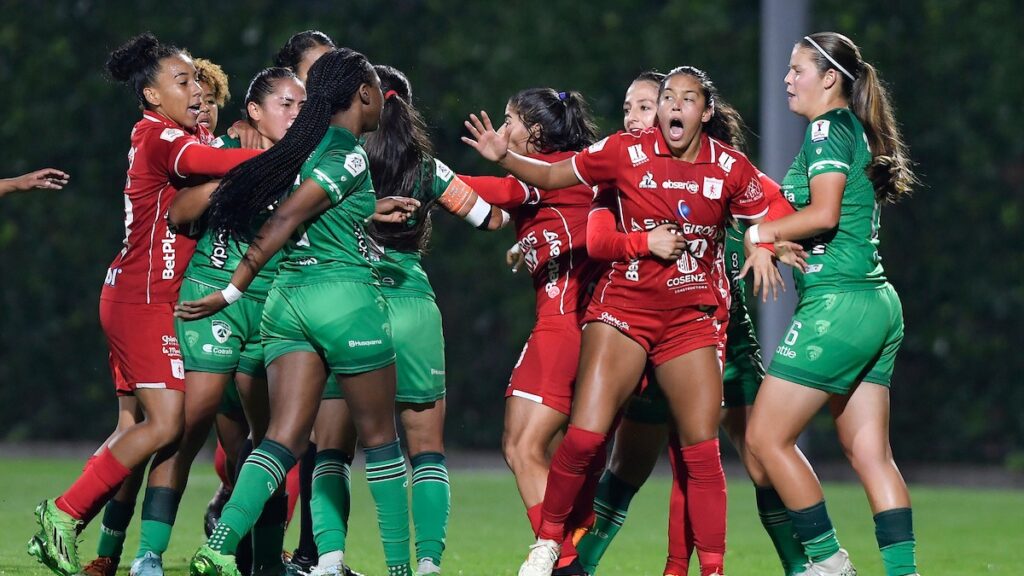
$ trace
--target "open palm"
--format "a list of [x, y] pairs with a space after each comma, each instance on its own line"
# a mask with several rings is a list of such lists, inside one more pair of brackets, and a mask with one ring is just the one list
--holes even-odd
[[475, 114], [471, 114], [469, 120], [465, 121], [465, 125], [469, 131], [472, 137], [462, 137], [462, 141], [473, 148], [484, 158], [494, 162], [500, 162], [508, 154], [509, 134], [504, 124], [496, 131], [495, 131], [487, 113], [482, 110], [479, 117]]

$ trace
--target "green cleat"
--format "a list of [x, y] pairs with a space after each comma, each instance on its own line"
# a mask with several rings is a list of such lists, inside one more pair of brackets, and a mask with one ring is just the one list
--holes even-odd
[[77, 553], [77, 535], [83, 523], [59, 509], [52, 500], [45, 500], [36, 507], [36, 518], [41, 530], [29, 540], [28, 553], [60, 576], [72, 576], [78, 574], [81, 568]]
[[190, 576], [241, 576], [236, 564], [235, 556], [221, 553], [216, 551], [204, 543], [195, 554], [190, 563]]

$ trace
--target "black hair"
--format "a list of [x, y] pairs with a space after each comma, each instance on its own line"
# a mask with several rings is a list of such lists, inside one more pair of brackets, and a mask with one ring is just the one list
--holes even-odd
[[296, 75], [290, 68], [276, 67], [270, 67], [264, 69], [257, 73], [250, 83], [243, 104], [243, 113], [248, 119], [248, 103], [255, 103], [262, 106], [266, 99], [272, 94], [276, 87], [276, 81], [283, 79], [292, 79], [299, 80]]
[[632, 82], [634, 83], [640, 81], [648, 81], [656, 84], [660, 86], [664, 80], [666, 75], [653, 69], [642, 72], [636, 76]]
[[529, 142], [543, 153], [558, 151], [580, 151], [597, 140], [596, 127], [587, 104], [582, 95], [578, 91], [558, 92], [550, 88], [534, 88], [521, 91], [510, 98], [509, 105], [520, 117], [528, 130], [535, 125], [540, 125], [540, 130], [530, 132]]
[[143, 93], [144, 88], [152, 86], [160, 69], [160, 61], [164, 58], [184, 53], [175, 46], [161, 43], [151, 32], [145, 32], [134, 37], [111, 52], [104, 66], [113, 80], [129, 85], [133, 90], [141, 105], [149, 109], [149, 105]]
[[251, 242], [257, 217], [291, 188], [301, 167], [326, 134], [332, 116], [337, 112], [349, 109], [360, 86], [374, 82], [374, 70], [364, 55], [347, 48], [341, 48], [327, 53], [311, 67], [307, 84], [307, 100], [291, 127], [280, 141], [268, 150], [234, 168], [226, 174], [212, 196], [209, 210], [211, 226], [215, 229], [228, 232], [233, 238]]
[[745, 144], [745, 125], [738, 111], [724, 100], [720, 95], [717, 88], [705, 71], [692, 66], [680, 66], [670, 71], [661, 82], [659, 89], [659, 95], [665, 88], [670, 78], [679, 75], [688, 75], [697, 80], [701, 87], [705, 102], [705, 106], [713, 108], [713, 114], [703, 127], [705, 133], [741, 151]]
[[[913, 188], [919, 181], [913, 171], [913, 164], [899, 128], [887, 90], [876, 70], [871, 64], [863, 60], [858, 47], [846, 36], [833, 32], [819, 32], [804, 38], [797, 44], [810, 52], [820, 75], [831, 69], [836, 70], [843, 93], [852, 111], [863, 125], [873, 159], [867, 168], [867, 173], [875, 189], [877, 200], [894, 203], [911, 193]], [[847, 76], [827, 58], [830, 57], [853, 78]], [[812, 39], [821, 49], [816, 48], [808, 39]]]
[[375, 70], [380, 78], [382, 91], [389, 95], [385, 99], [380, 125], [377, 130], [367, 137], [363, 146], [368, 155], [371, 176], [378, 199], [393, 196], [417, 197], [422, 203], [407, 223], [373, 223], [369, 231], [384, 247], [406, 251], [424, 251], [430, 236], [431, 226], [430, 213], [435, 204], [435, 200], [426, 201], [423, 192], [432, 186], [434, 174], [433, 151], [426, 124], [411, 102], [412, 91], [407, 77], [400, 71], [390, 66], [376, 65]]
[[307, 30], [291, 36], [278, 52], [275, 58], [275, 66], [289, 68], [294, 72], [306, 51], [317, 46], [321, 46], [333, 49], [337, 46], [327, 34], [317, 30]]

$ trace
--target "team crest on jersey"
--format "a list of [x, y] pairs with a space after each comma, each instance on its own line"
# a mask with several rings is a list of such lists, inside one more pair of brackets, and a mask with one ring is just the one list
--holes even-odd
[[362, 156], [356, 153], [349, 153], [346, 157], [344, 164], [345, 169], [354, 176], [357, 176], [363, 172], [366, 168], [366, 161]]
[[185, 134], [183, 130], [172, 128], [165, 128], [162, 132], [160, 136], [161, 139], [169, 142], [173, 142], [180, 137], [184, 136]]
[[652, 172], [647, 171], [642, 179], [638, 185], [639, 188], [646, 189], [656, 189], [658, 184], [654, 181]]
[[213, 336], [217, 342], [222, 344], [227, 342], [232, 333], [231, 327], [227, 323], [220, 320], [214, 320], [211, 325], [211, 329]]
[[704, 197], [713, 200], [721, 199], [724, 182], [724, 180], [710, 177], [704, 177], [702, 193]]
[[185, 334], [185, 340], [189, 346], [193, 346], [197, 343], [199, 338], [199, 334], [192, 330], [188, 330]]
[[823, 350], [820, 346], [811, 345], [807, 347], [807, 356], [809, 360], [814, 361], [821, 357]]
[[449, 167], [439, 160], [435, 159], [436, 171], [436, 176], [443, 181], [447, 182], [451, 179], [453, 175], [453, 171]]
[[185, 371], [182, 359], [170, 359], [171, 370], [174, 377], [180, 379], [185, 379]]
[[730, 172], [735, 160], [735, 158], [722, 151], [718, 159], [718, 164], [727, 174]]
[[604, 147], [608, 140], [608, 137], [607, 137], [591, 145], [587, 149], [589, 153], [597, 153], [603, 150]]
[[819, 120], [814, 122], [813, 121], [811, 138], [812, 142], [820, 142], [828, 139], [829, 135], [830, 121], [826, 120]]
[[636, 144], [628, 147], [628, 151], [633, 167], [638, 166], [650, 160], [643, 150], [641, 144]]

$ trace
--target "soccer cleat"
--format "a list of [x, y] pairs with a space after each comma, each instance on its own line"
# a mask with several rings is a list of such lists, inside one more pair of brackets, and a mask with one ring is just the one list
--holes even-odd
[[545, 539], [538, 539], [536, 543], [530, 546], [530, 550], [527, 558], [519, 569], [518, 576], [551, 576], [556, 562], [559, 556], [560, 546], [556, 541]]
[[813, 562], [807, 565], [807, 569], [802, 576], [857, 576], [857, 571], [852, 564], [846, 549], [841, 549], [830, 557], [820, 562]]
[[440, 574], [441, 570], [440, 566], [434, 563], [434, 561], [430, 558], [424, 558], [419, 560], [415, 574], [417, 576], [421, 576], [433, 574]]
[[573, 559], [571, 563], [563, 567], [553, 569], [551, 575], [554, 576], [588, 576], [586, 571], [578, 557]]
[[225, 554], [215, 551], [204, 543], [197, 551], [190, 562], [189, 572], [190, 576], [242, 576], [236, 565], [234, 556]]
[[285, 562], [286, 576], [309, 576], [312, 570], [317, 564], [317, 560], [301, 553], [297, 550], [289, 556], [285, 552], [284, 556], [288, 556]]
[[119, 564], [119, 558], [111, 557], [105, 557], [101, 556], [93, 560], [83, 567], [81, 574], [83, 576], [116, 576], [117, 569]]
[[219, 486], [213, 497], [208, 503], [204, 517], [204, 533], [208, 539], [219, 521], [223, 508], [230, 498], [231, 493], [222, 483]]
[[364, 576], [363, 574], [356, 571], [352, 569], [347, 565], [343, 564], [342, 567], [342, 572], [343, 576]]
[[318, 566], [313, 568], [309, 573], [309, 576], [343, 576], [343, 564], [340, 563], [322, 567]]
[[77, 535], [83, 523], [58, 508], [52, 500], [44, 500], [35, 509], [36, 518], [41, 530], [28, 542], [28, 553], [59, 575], [64, 576], [76, 575], [82, 570], [77, 553]]
[[142, 557], [134, 559], [130, 571], [130, 576], [163, 576], [162, 557], [151, 551], [147, 551]]

